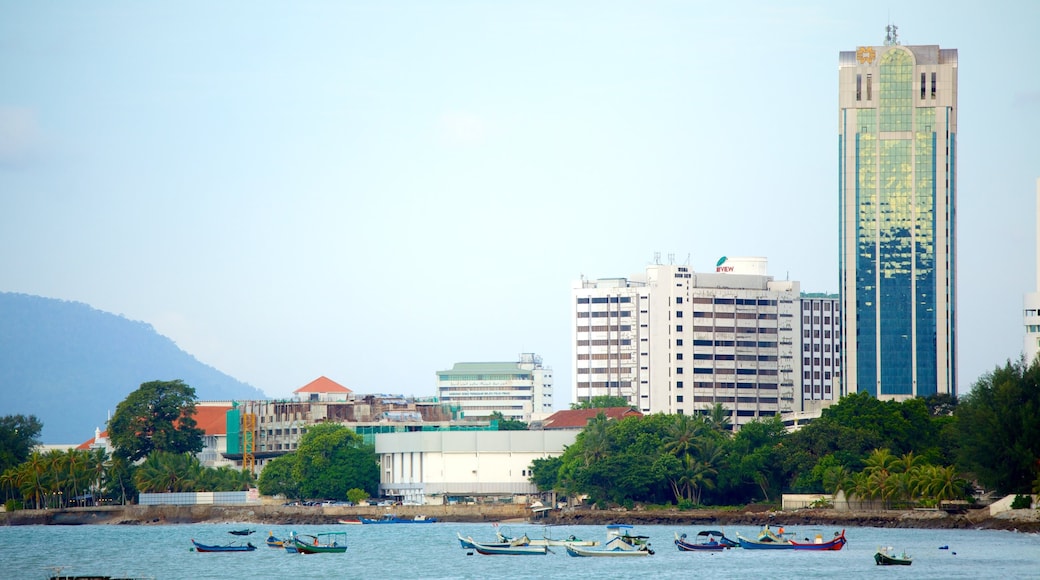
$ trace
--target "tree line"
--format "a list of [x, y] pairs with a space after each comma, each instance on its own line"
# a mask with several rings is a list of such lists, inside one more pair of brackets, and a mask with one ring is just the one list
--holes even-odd
[[[603, 413], [593, 418], [561, 456], [533, 461], [531, 480], [540, 490], [587, 496], [600, 505], [645, 503], [674, 504], [683, 507], [731, 505], [778, 501], [781, 493], [832, 493], [841, 490], [848, 496], [895, 507], [936, 505], [943, 500], [967, 498], [977, 488], [1002, 494], [1040, 492], [1040, 365], [1020, 362], [998, 367], [981, 378], [961, 401], [947, 395], [883, 402], [863, 393], [848, 396], [824, 410], [821, 417], [789, 434], [778, 417], [749, 423], [734, 432], [728, 409], [717, 404], [696, 415], [652, 415], [609, 422]], [[42, 425], [36, 417], [17, 415], [0, 417], [0, 490], [8, 507], [62, 507], [102, 501], [133, 502], [138, 492], [243, 490], [259, 485], [261, 494], [357, 501], [378, 493], [379, 473], [374, 448], [347, 427], [334, 424], [313, 425], [303, 434], [298, 450], [269, 461], [258, 482], [250, 473], [228, 467], [204, 468], [196, 457], [203, 447], [203, 432], [195, 425], [195, 390], [181, 381], [146, 382], [119, 404], [108, 426], [113, 454], [99, 449], [37, 452]], [[599, 397], [573, 407], [615, 406], [625, 401]], [[527, 425], [499, 418], [500, 428], [518, 429]]]
[[[717, 404], [696, 415], [653, 415], [610, 421], [602, 413], [593, 419], [561, 456], [535, 460], [531, 480], [541, 490], [586, 497], [600, 505], [675, 504], [681, 507], [739, 505], [755, 502], [778, 502], [781, 493], [844, 493], [850, 498], [879, 502], [888, 507], [934, 506], [945, 500], [970, 498], [975, 489], [1002, 493], [1040, 493], [1040, 365], [1009, 363], [983, 376], [960, 401], [945, 394], [902, 401], [881, 401], [865, 393], [850, 395], [824, 410], [821, 417], [794, 432], [787, 433], [779, 417], [752, 422], [732, 431], [727, 408]], [[585, 408], [597, 406], [595, 400], [580, 404]]]

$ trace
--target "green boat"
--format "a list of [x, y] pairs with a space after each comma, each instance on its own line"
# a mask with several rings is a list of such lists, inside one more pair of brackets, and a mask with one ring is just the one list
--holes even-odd
[[326, 532], [313, 535], [292, 533], [290, 538], [297, 551], [302, 554], [335, 553], [344, 553], [347, 549], [346, 536], [346, 532]]
[[912, 558], [904, 552], [901, 555], [897, 556], [890, 554], [888, 549], [883, 548], [876, 551], [874, 558], [877, 565], [904, 565], [908, 566], [912, 564]]

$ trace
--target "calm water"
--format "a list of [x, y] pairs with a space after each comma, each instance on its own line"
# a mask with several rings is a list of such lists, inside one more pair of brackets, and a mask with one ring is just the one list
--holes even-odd
[[[674, 532], [694, 534], [705, 526], [636, 526], [635, 532], [649, 535], [656, 554], [645, 559], [571, 558], [559, 547], [547, 556], [495, 556], [467, 555], [456, 540], [456, 531], [489, 542], [494, 536], [493, 525], [441, 523], [414, 525], [265, 526], [243, 523], [152, 526], [0, 526], [0, 578], [21, 579], [47, 578], [52, 566], [64, 566], [66, 575], [91, 573], [173, 579], [472, 578], [673, 578], [840, 578], [1040, 578], [1040, 535], [998, 531], [847, 528], [848, 545], [842, 551], [830, 553], [731, 550], [720, 553], [682, 553], [673, 546]], [[347, 532], [349, 549], [345, 554], [294, 555], [262, 545], [269, 529], [280, 537], [291, 530], [306, 534], [330, 530]], [[602, 540], [606, 530], [601, 526], [560, 526], [549, 528], [523, 524], [502, 525], [503, 532], [541, 537], [544, 529], [554, 538], [574, 536]], [[259, 549], [248, 553], [197, 553], [191, 550], [191, 539], [216, 545], [237, 539], [226, 531], [249, 526], [258, 530], [249, 538]], [[911, 567], [879, 567], [873, 563], [873, 554], [881, 544], [906, 551], [915, 558]], [[832, 536], [836, 528], [788, 527], [797, 537]], [[755, 534], [758, 528], [731, 525], [724, 530], [728, 536]]]

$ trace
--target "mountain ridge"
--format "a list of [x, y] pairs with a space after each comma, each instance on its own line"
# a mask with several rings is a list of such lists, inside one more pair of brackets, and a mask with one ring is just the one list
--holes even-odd
[[146, 323], [96, 309], [85, 303], [0, 291], [0, 414], [35, 414], [43, 424], [41, 442], [49, 444], [81, 443], [93, 437], [95, 426], [104, 429], [109, 413], [142, 383], [155, 380], [181, 380], [193, 387], [199, 400], [267, 399], [264, 392], [199, 361]]

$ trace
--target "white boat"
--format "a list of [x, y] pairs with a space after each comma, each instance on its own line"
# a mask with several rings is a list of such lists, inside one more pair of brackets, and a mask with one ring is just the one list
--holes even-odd
[[568, 555], [575, 557], [642, 557], [654, 554], [648, 541], [648, 536], [632, 535], [628, 532], [633, 526], [621, 524], [613, 524], [608, 527], [607, 541], [602, 548], [592, 549], [580, 546], [570, 545], [565, 545]]

